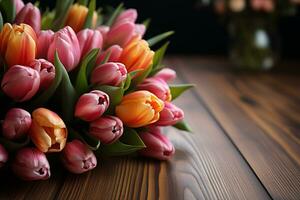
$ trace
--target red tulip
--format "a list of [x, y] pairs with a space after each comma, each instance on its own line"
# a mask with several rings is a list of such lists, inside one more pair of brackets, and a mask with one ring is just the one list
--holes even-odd
[[40, 84], [40, 77], [39, 73], [35, 70], [29, 67], [18, 65], [13, 65], [4, 75], [1, 85], [3, 92], [14, 100], [20, 102], [22, 102], [31, 99], [37, 92], [39, 88]]
[[103, 114], [107, 109], [109, 105], [109, 96], [105, 93], [101, 91], [97, 90], [96, 90], [91, 91], [91, 92], [83, 94], [78, 100], [75, 109], [75, 116], [83, 120], [88, 121], [93, 121], [97, 119], [103, 115]]
[[47, 58], [48, 51], [49, 47], [53, 40], [54, 32], [51, 30], [43, 30], [39, 32], [37, 42], [37, 58]]
[[3, 122], [2, 127], [3, 136], [7, 138], [12, 140], [19, 139], [25, 136], [28, 132], [30, 128], [32, 122], [30, 113], [29, 113], [25, 110], [18, 108], [11, 108], [6, 114], [5, 118]]
[[3, 146], [4, 145], [0, 144], [0, 168], [4, 166], [8, 159], [8, 154], [6, 150]]
[[30, 25], [36, 33], [39, 33], [41, 28], [41, 14], [39, 8], [38, 8], [30, 3], [27, 3], [18, 13], [16, 16], [15, 21], [16, 24], [19, 24], [24, 23]]
[[162, 134], [159, 127], [151, 126], [150, 125], [147, 132], [144, 132], [139, 135], [146, 146], [146, 148], [139, 151], [139, 154], [145, 156], [150, 157], [161, 160], [168, 160], [172, 157], [175, 152], [175, 149], [173, 145], [166, 136]]
[[155, 125], [162, 126], [168, 126], [176, 124], [178, 122], [184, 118], [184, 114], [183, 110], [182, 110], [173, 104], [168, 102], [165, 102], [165, 104], [164, 109], [160, 112], [160, 116], [159, 120], [155, 123]]
[[87, 54], [93, 49], [97, 48], [102, 49], [102, 47], [103, 39], [100, 31], [96, 30], [88, 29], [84, 29], [77, 33], [77, 39], [78, 37], [81, 53], [81, 57], [83, 57]]
[[152, 93], [162, 100], [165, 101], [171, 101], [172, 97], [171, 96], [170, 89], [167, 83], [163, 80], [159, 78], [156, 78], [152, 77], [146, 79], [140, 84], [139, 84], [137, 88], [140, 90], [146, 90]]
[[51, 84], [53, 81], [55, 77], [55, 68], [53, 64], [44, 59], [36, 59], [30, 64], [30, 68], [31, 67], [39, 72], [40, 76], [40, 89], [44, 90], [48, 88]]
[[121, 137], [123, 133], [123, 125], [122, 121], [118, 118], [114, 116], [104, 116], [90, 123], [89, 134], [90, 134], [98, 139], [104, 144], [108, 144], [112, 143]]
[[14, 161], [12, 165], [13, 172], [22, 179], [25, 180], [44, 180], [49, 178], [50, 176], [50, 167], [47, 159], [44, 153], [35, 148], [31, 148], [27, 147], [22, 149], [18, 151]]
[[96, 167], [97, 163], [97, 160], [93, 152], [83, 143], [79, 140], [73, 140], [72, 142], [68, 142], [65, 147], [62, 153], [62, 162], [67, 169], [71, 172], [73, 173], [80, 174], [85, 172], [91, 170]]

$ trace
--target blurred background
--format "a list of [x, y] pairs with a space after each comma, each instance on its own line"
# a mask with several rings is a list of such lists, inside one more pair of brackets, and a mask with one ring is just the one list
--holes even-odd
[[[177, 33], [172, 36], [168, 53], [179, 54], [216, 55], [220, 55], [227, 56], [232, 44], [232, 40], [228, 30], [228, 22], [233, 21], [232, 16], [226, 13], [221, 16], [215, 12], [216, 10], [214, 4], [217, 0], [213, 1], [207, 0], [153, 0], [149, 1], [131, 0], [122, 1], [120, 0], [102, 0], [97, 2], [97, 5], [102, 6], [109, 4], [116, 7], [119, 3], [124, 2], [126, 8], [136, 8], [139, 12], [139, 22], [151, 17], [151, 28], [147, 33], [146, 38], [168, 30], [173, 30]], [[276, 51], [279, 51], [281, 58], [296, 60], [300, 59], [300, 38], [300, 13], [288, 15], [282, 15], [276, 18], [276, 36], [275, 41], [276, 45]], [[41, 6], [49, 5], [54, 6], [55, 1], [51, 0], [41, 0]], [[250, 15], [245, 18], [254, 18], [255, 15]], [[237, 4], [240, 0], [231, 0]], [[224, 24], [224, 15], [228, 18]], [[296, 6], [295, 10], [299, 11], [299, 6]], [[249, 1], [241, 0], [246, 2], [249, 5]], [[268, 0], [257, 0], [260, 1], [270, 1]], [[262, 15], [261, 18], [268, 17]], [[281, 0], [286, 2], [289, 0]], [[226, 4], [229, 2], [225, 0]], [[275, 31], [273, 28], [271, 32]]]

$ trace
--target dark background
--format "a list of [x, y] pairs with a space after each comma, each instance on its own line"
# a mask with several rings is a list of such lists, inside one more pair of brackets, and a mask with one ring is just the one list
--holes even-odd
[[[152, 19], [150, 28], [147, 33], [146, 38], [168, 30], [175, 30], [176, 34], [171, 39], [171, 44], [168, 52], [181, 54], [226, 55], [228, 39], [225, 29], [218, 21], [218, 17], [214, 15], [213, 10], [210, 8], [200, 6], [198, 0], [151, 0], [147, 1], [143, 0], [129, 0], [125, 1], [115, 0], [99, 0], [96, 6], [103, 6], [108, 5], [117, 6], [120, 2], [124, 2], [125, 7], [138, 9], [140, 22], [150, 17]], [[279, 22], [278, 28], [281, 35], [281, 50], [284, 58], [300, 59], [300, 15], [298, 14], [295, 16], [282, 18]], [[46, 5], [54, 6], [55, 1], [51, 0], [42, 0], [40, 4], [44, 7]]]

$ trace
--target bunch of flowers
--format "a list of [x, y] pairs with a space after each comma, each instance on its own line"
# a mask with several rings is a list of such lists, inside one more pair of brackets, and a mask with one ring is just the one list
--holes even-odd
[[96, 167], [99, 156], [117, 156], [131, 154], [136, 154], [163, 160], [169, 160], [175, 151], [174, 147], [167, 137], [162, 133], [161, 128], [167, 126], [172, 126], [181, 130], [190, 131], [187, 125], [183, 120], [185, 113], [171, 102], [192, 85], [188, 84], [172, 85], [166, 83], [176, 78], [176, 72], [169, 68], [164, 68], [162, 60], [168, 45], [168, 41], [154, 52], [150, 49], [169, 36], [174, 32], [167, 32], [146, 40], [142, 38], [148, 26], [148, 21], [140, 24], [136, 23], [137, 13], [135, 9], [124, 9], [122, 4], [110, 13], [100, 14], [101, 9], [96, 11], [96, 0], [81, 0], [74, 4], [73, 0], [56, 1], [56, 9], [42, 13], [38, 6], [30, 3], [25, 5], [21, 0], [1, 0], [0, 5], [1, 10], [0, 35], [0, 52], [1, 56], [0, 73], [1, 88], [0, 93], [0, 167], [11, 166], [12, 171], [21, 178], [25, 180], [33, 180], [48, 179], [50, 175], [50, 166], [46, 156], [52, 153], [58, 156], [65, 168], [74, 173], [83, 173]]

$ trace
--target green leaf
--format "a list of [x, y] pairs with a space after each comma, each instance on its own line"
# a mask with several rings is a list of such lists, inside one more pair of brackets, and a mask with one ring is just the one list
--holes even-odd
[[99, 148], [101, 143], [100, 142], [99, 140], [94, 137], [90, 135], [85, 132], [82, 134], [81, 134], [77, 131], [72, 128], [68, 128], [71, 140], [72, 139], [78, 139], [85, 143], [89, 148], [90, 149], [94, 151], [98, 149]]
[[93, 24], [93, 18], [94, 12], [96, 8], [96, 0], [91, 0], [89, 4], [89, 8], [87, 16], [85, 22], [83, 26], [83, 28], [92, 28]]
[[2, 20], [9, 23], [13, 23], [13, 22], [15, 18], [16, 13], [16, 9], [14, 4], [12, 0], [1, 0], [0, 3], [0, 8], [2, 16], [4, 20]]
[[55, 14], [52, 10], [52, 12], [47, 11], [43, 14], [41, 24], [42, 30], [45, 30], [50, 29], [54, 19]]
[[119, 5], [114, 11], [110, 17], [106, 24], [107, 26], [111, 26], [117, 17], [121, 12], [123, 8], [123, 3], [119, 4]]
[[187, 131], [188, 132], [192, 132], [192, 131], [188, 124], [182, 120], [183, 121], [180, 121], [174, 125], [172, 126], [179, 130]]
[[54, 62], [55, 70], [55, 77], [53, 81], [47, 90], [44, 91], [40, 96], [35, 99], [30, 103], [31, 107], [37, 107], [41, 106], [47, 102], [53, 95], [56, 91], [62, 80], [62, 76], [64, 67], [60, 61], [59, 59], [55, 59], [55, 64]]
[[171, 93], [172, 99], [173, 100], [175, 99], [182, 94], [182, 93], [191, 88], [195, 86], [192, 84], [179, 84], [177, 85], [169, 85]]
[[108, 145], [102, 145], [97, 152], [98, 153], [102, 155], [111, 156], [116, 156], [127, 155], [135, 152], [146, 147], [145, 145], [139, 136], [137, 132], [133, 129], [126, 128], [122, 137], [118, 140], [112, 144]]
[[56, 3], [55, 11], [55, 15], [54, 20], [52, 26], [52, 30], [56, 31], [58, 30], [64, 25], [65, 17], [67, 17], [68, 11], [71, 5], [73, 4], [74, 0], [57, 0]]
[[153, 37], [152, 38], [147, 40], [148, 43], [150, 47], [165, 39], [174, 34], [174, 31], [170, 31], [163, 33]]
[[3, 18], [1, 12], [0, 13], [0, 31], [2, 31], [3, 25]]
[[77, 2], [78, 4], [86, 6], [88, 2], [88, 0], [77, 0]]
[[151, 22], [151, 19], [149, 18], [145, 20], [141, 23], [145, 26], [146, 29], [148, 29], [149, 26]]
[[129, 89], [130, 91], [135, 89], [136, 86], [142, 82], [143, 82], [144, 79], [147, 78], [150, 73], [151, 73], [152, 69], [152, 64], [151, 66], [147, 68], [147, 69], [143, 71], [142, 72], [132, 79], [131, 84]]
[[14, 152], [28, 145], [30, 141], [30, 138], [28, 137], [22, 141], [18, 142], [13, 141], [0, 137], [0, 144], [1, 144], [10, 152]]
[[88, 77], [87, 73], [87, 69], [93, 67], [95, 63], [99, 50], [100, 49], [93, 49], [84, 57], [82, 62], [81, 63], [79, 71], [77, 75], [75, 86], [75, 88], [77, 92], [79, 95], [85, 92], [89, 89], [89, 85], [87, 77]]
[[151, 72], [149, 76], [153, 76], [162, 69], [163, 69], [162, 62], [163, 59], [166, 51], [169, 44], [169, 42], [166, 43], [155, 52], [153, 60], [153, 67]]
[[106, 54], [104, 58], [99, 65], [101, 65], [107, 63], [111, 55], [111, 50], [109, 50]]

